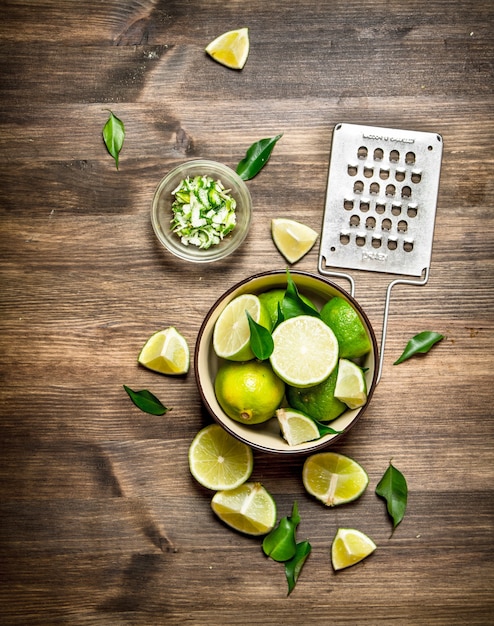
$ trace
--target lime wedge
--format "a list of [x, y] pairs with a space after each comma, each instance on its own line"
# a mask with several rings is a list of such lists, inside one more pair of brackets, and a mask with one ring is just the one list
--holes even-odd
[[373, 540], [362, 532], [355, 529], [339, 528], [332, 543], [331, 554], [333, 569], [340, 570], [353, 565], [361, 561], [375, 551], [377, 547]]
[[138, 362], [148, 369], [164, 374], [171, 375], [179, 375], [187, 373], [189, 369], [190, 354], [187, 342], [183, 336], [177, 331], [175, 327], [168, 327], [167, 329], [156, 332], [147, 340], [138, 357]]
[[345, 359], [339, 359], [338, 372], [334, 394], [336, 398], [345, 403], [351, 410], [362, 406], [366, 403], [367, 399], [366, 383], [363, 370], [354, 363]]
[[307, 315], [301, 315], [286, 320], [277, 326], [272, 335], [274, 343], [274, 349], [270, 358], [273, 369], [278, 376], [288, 384], [297, 387], [309, 387], [320, 383], [329, 376], [337, 364], [338, 356], [338, 342], [332, 330], [318, 318]]
[[312, 455], [306, 459], [303, 467], [302, 478], [305, 490], [328, 506], [336, 506], [350, 502], [358, 498], [366, 490], [369, 480], [366, 471], [354, 460], [341, 454], [332, 452], [325, 452]]
[[213, 333], [213, 348], [218, 357], [236, 361], [245, 361], [254, 358], [250, 345], [250, 329], [246, 311], [250, 314], [253, 320], [259, 324], [269, 329], [270, 325], [269, 315], [257, 296], [252, 294], [244, 294], [238, 296], [228, 303], [219, 316], [216, 322]]
[[271, 232], [273, 240], [277, 248], [289, 263], [295, 263], [308, 253], [313, 246], [317, 238], [318, 233], [306, 225], [291, 219], [283, 218], [274, 218], [271, 222]]
[[236, 489], [218, 492], [212, 497], [211, 506], [214, 512], [224, 523], [238, 531], [250, 535], [263, 535], [271, 531], [275, 527], [277, 513], [275, 501], [268, 491], [259, 483], [245, 483]]
[[284, 438], [291, 447], [299, 444], [318, 439], [320, 435], [318, 428], [314, 421], [309, 417], [298, 411], [288, 408], [284, 408], [276, 410], [276, 416], [278, 420], [282, 434]]
[[236, 439], [217, 424], [211, 424], [198, 432], [191, 443], [188, 454], [189, 466], [192, 475], [203, 486], [212, 490], [225, 490], [237, 488], [249, 478], [253, 469], [253, 454], [250, 447]]
[[234, 69], [242, 69], [247, 61], [250, 46], [248, 28], [243, 28], [230, 31], [224, 33], [209, 43], [204, 51], [219, 63], [227, 67]]

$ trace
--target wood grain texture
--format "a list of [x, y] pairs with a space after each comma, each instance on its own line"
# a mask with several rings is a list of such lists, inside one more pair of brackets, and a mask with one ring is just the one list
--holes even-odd
[[[493, 4], [487, 0], [340, 1], [288, 0], [284, 3], [158, 0], [123, 1], [11, 0], [4, 2], [0, 27], [0, 350], [2, 354], [0, 405], [0, 622], [6, 625], [47, 624], [176, 625], [319, 624], [488, 625], [494, 620], [493, 514], [493, 220]], [[276, 498], [279, 516], [288, 514], [295, 498], [302, 514], [299, 537], [309, 539], [314, 547], [293, 594], [287, 599], [283, 567], [263, 557], [259, 540], [239, 535], [222, 526], [210, 509], [211, 494], [195, 483], [188, 471], [187, 450], [196, 431], [210, 421], [197, 393], [193, 367], [186, 377], [166, 378], [137, 367], [137, 354], [150, 333], [169, 325], [178, 326], [192, 348], [210, 306], [227, 287], [255, 272], [286, 267], [270, 238], [270, 218], [286, 215], [321, 230], [332, 132], [341, 121], [441, 133], [444, 147], [430, 279], [425, 288], [397, 287], [393, 292], [382, 379], [363, 418], [333, 449], [358, 459], [370, 474], [369, 490], [354, 504], [329, 511], [305, 493], [301, 480], [303, 458], [281, 460], [256, 452], [253, 479], [263, 482]], [[256, 211], [247, 241], [229, 260], [206, 267], [188, 265], [168, 255], [155, 241], [148, 214], [154, 189], [165, 172], [188, 158], [211, 158], [235, 167], [253, 141], [283, 132], [267, 167], [248, 183]], [[358, 527], [379, 544], [376, 553], [356, 567], [334, 574], [329, 559], [331, 540], [339, 526]], [[392, 536], [384, 504], [373, 492], [391, 458], [407, 477], [410, 493], [406, 517]], [[203, 48], [219, 33], [245, 25], [250, 28], [251, 52], [242, 72], [229, 71], [206, 56]], [[380, 338], [387, 277], [354, 272], [358, 296]], [[125, 122], [126, 137], [118, 172], [100, 137], [110, 108]], [[446, 335], [428, 355], [392, 366], [410, 337], [426, 328]], [[152, 390], [172, 410], [162, 418], [145, 415], [130, 403], [122, 385]], [[318, 245], [294, 267], [317, 273]]]

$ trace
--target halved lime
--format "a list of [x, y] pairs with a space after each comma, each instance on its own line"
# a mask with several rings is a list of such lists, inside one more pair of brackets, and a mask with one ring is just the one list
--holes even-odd
[[295, 263], [308, 253], [313, 246], [317, 238], [318, 233], [308, 226], [304, 224], [291, 219], [283, 218], [273, 218], [271, 224], [271, 231], [273, 240], [277, 248], [289, 263]]
[[291, 447], [302, 443], [319, 439], [320, 435], [318, 427], [312, 419], [301, 412], [288, 408], [281, 408], [276, 411], [276, 416], [279, 423], [282, 434], [284, 438]]
[[302, 477], [304, 486], [308, 493], [320, 500], [327, 506], [336, 506], [350, 502], [360, 497], [367, 487], [369, 480], [367, 473], [356, 461], [344, 455], [333, 452], [324, 452], [315, 454], [307, 458], [303, 467]]
[[245, 361], [254, 358], [250, 345], [250, 329], [246, 312], [250, 314], [253, 320], [259, 324], [269, 329], [271, 327], [269, 315], [257, 296], [252, 294], [241, 294], [227, 304], [216, 321], [213, 333], [213, 347], [216, 354], [222, 358], [238, 361]]
[[276, 374], [288, 384], [297, 387], [308, 387], [318, 384], [327, 378], [336, 366], [338, 358], [338, 342], [332, 330], [323, 322], [319, 318], [308, 315], [300, 315], [283, 321], [273, 332], [274, 349], [270, 359], [273, 368]]
[[340, 570], [353, 565], [361, 561], [375, 551], [377, 547], [373, 540], [361, 531], [355, 529], [339, 528], [332, 543], [331, 554], [333, 569]]
[[164, 374], [173, 375], [180, 375], [188, 372], [190, 358], [189, 349], [186, 339], [172, 326], [155, 333], [147, 340], [138, 357], [138, 362], [148, 369]]
[[188, 456], [190, 471], [194, 478], [203, 486], [212, 490], [225, 490], [237, 488], [249, 478], [253, 469], [253, 454], [250, 447], [236, 439], [217, 424], [212, 424], [200, 430], [194, 438], [190, 446]]
[[263, 535], [271, 531], [275, 527], [277, 511], [275, 501], [269, 492], [259, 483], [248, 482], [235, 489], [226, 491], [219, 491], [212, 497], [211, 506], [216, 515], [225, 523], [236, 530], [249, 535]]
[[211, 57], [219, 63], [233, 69], [242, 69], [247, 61], [250, 46], [249, 39], [248, 28], [240, 28], [240, 29], [229, 31], [224, 33], [209, 43], [205, 50]]
[[345, 403], [351, 410], [362, 406], [367, 402], [367, 393], [365, 377], [362, 369], [354, 363], [345, 359], [339, 359], [338, 372], [334, 394], [336, 398]]

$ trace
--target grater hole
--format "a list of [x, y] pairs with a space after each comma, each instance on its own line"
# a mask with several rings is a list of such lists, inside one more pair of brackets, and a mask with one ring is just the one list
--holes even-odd
[[350, 164], [349, 164], [347, 169], [348, 175], [353, 176], [355, 176], [357, 173], [357, 166]]
[[370, 186], [370, 193], [376, 195], [379, 193], [380, 187], [378, 183], [377, 182], [373, 182]]
[[388, 231], [391, 229], [392, 223], [390, 219], [386, 218], [384, 219], [383, 219], [381, 224], [382, 230]]
[[380, 214], [384, 214], [385, 210], [385, 205], [380, 203], [378, 203], [375, 208], [376, 212], [376, 213]]
[[344, 202], [344, 209], [348, 211], [353, 209], [354, 204], [353, 201], [354, 200], [345, 199]]
[[364, 175], [366, 178], [370, 178], [372, 177], [374, 172], [373, 168], [367, 167], [365, 167], [364, 170]]
[[377, 248], [376, 249], [381, 247], [382, 243], [381, 239], [378, 238], [373, 236], [371, 244], [373, 248]]
[[397, 242], [395, 239], [391, 239], [391, 237], [388, 241], [388, 249], [391, 250], [396, 250], [397, 248]]
[[398, 162], [400, 158], [400, 153], [396, 150], [392, 150], [390, 153], [390, 157], [389, 157], [391, 162]]
[[398, 232], [403, 233], [407, 232], [408, 228], [408, 223], [404, 220], [400, 220], [397, 225], [397, 228]]
[[360, 222], [360, 217], [357, 215], [352, 215], [349, 220], [350, 226], [356, 227], [354, 226], [359, 226]]
[[401, 195], [404, 198], [410, 198], [412, 194], [412, 191], [410, 187], [409, 186], [405, 186], [402, 188]]
[[409, 205], [407, 211], [407, 216], [413, 218], [417, 216], [418, 210], [416, 205]]
[[361, 201], [360, 204], [360, 208], [361, 212], [368, 212], [370, 207], [370, 205], [368, 201]]
[[363, 159], [367, 158], [368, 152], [367, 148], [364, 146], [362, 146], [358, 149], [357, 154], [357, 155], [359, 159]]
[[386, 186], [386, 195], [389, 196], [394, 196], [396, 192], [396, 188], [394, 185], [390, 184]]
[[422, 175], [421, 172], [420, 172], [414, 171], [416, 172], [412, 172], [411, 177], [412, 182], [416, 184], [420, 182], [421, 180]]
[[399, 216], [401, 213], [401, 205], [399, 204], [393, 204], [391, 210], [392, 215], [397, 216]]
[[346, 233], [341, 233], [340, 236], [340, 242], [342, 245], [346, 245], [349, 243], [350, 239], [349, 235]]
[[397, 169], [395, 173], [395, 179], [399, 182], [403, 182], [405, 179], [405, 170], [399, 169]]
[[367, 229], [374, 229], [376, 225], [376, 219], [373, 217], [368, 217], [366, 220], [365, 224]]
[[409, 241], [405, 241], [403, 245], [403, 249], [407, 252], [412, 252], [413, 250], [413, 242]]
[[389, 170], [384, 169], [380, 169], [379, 175], [382, 180], [385, 180], [389, 178]]
[[410, 164], [414, 164], [416, 159], [416, 156], [414, 152], [408, 152], [405, 156], [405, 162], [410, 165]]
[[354, 193], [360, 193], [362, 192], [364, 188], [364, 183], [361, 181], [359, 180], [355, 182], [354, 187], [353, 189]]
[[360, 235], [358, 235], [355, 241], [357, 246], [361, 247], [365, 246], [365, 244], [366, 240], [364, 236]]
[[374, 151], [374, 160], [382, 160], [384, 156], [384, 153], [382, 149], [380, 148], [376, 148]]

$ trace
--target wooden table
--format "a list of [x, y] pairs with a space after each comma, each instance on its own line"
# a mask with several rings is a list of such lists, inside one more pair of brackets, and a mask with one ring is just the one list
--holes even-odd
[[[0, 157], [2, 355], [0, 490], [1, 532], [1, 624], [30, 624], [491, 624], [493, 619], [493, 279], [493, 46], [494, 6], [490, 0], [328, 1], [304, 0], [232, 2], [125, 1], [11, 0], [2, 4], [1, 36]], [[369, 471], [370, 488], [356, 503], [329, 510], [305, 493], [301, 481], [302, 459], [279, 459], [255, 452], [254, 476], [274, 494], [281, 517], [297, 499], [302, 517], [298, 537], [310, 539], [313, 549], [294, 591], [287, 599], [283, 567], [263, 557], [259, 541], [227, 530], [210, 512], [211, 494], [195, 483], [188, 471], [187, 451], [194, 434], [211, 420], [201, 405], [192, 368], [186, 378], [166, 378], [137, 366], [137, 354], [150, 333], [172, 324], [181, 330], [193, 351], [201, 321], [223, 290], [253, 273], [287, 266], [270, 238], [270, 218], [287, 215], [320, 231], [333, 130], [338, 121], [441, 133], [444, 149], [430, 280], [426, 287], [399, 287], [393, 297], [382, 380], [362, 421], [333, 448], [358, 460]], [[149, 217], [152, 194], [160, 178], [177, 163], [201, 156], [235, 167], [252, 141], [284, 133], [265, 169], [248, 183], [256, 211], [247, 242], [228, 260], [210, 265], [190, 265], [171, 256], [155, 240]], [[338, 526], [357, 527], [379, 544], [376, 553], [359, 565], [335, 574], [328, 559], [331, 542]], [[392, 537], [384, 505], [373, 492], [390, 459], [407, 477], [410, 493], [406, 517]], [[251, 53], [242, 72], [229, 70], [205, 56], [204, 46], [221, 32], [243, 26], [250, 28]], [[358, 297], [380, 336], [384, 294], [383, 276], [361, 271], [356, 277]], [[410, 336], [423, 330], [436, 330], [446, 336], [427, 356], [392, 366]], [[100, 137], [110, 109], [125, 122], [126, 136], [118, 172]], [[121, 385], [152, 390], [172, 411], [161, 418], [137, 411]], [[318, 245], [293, 268], [317, 273]]]

